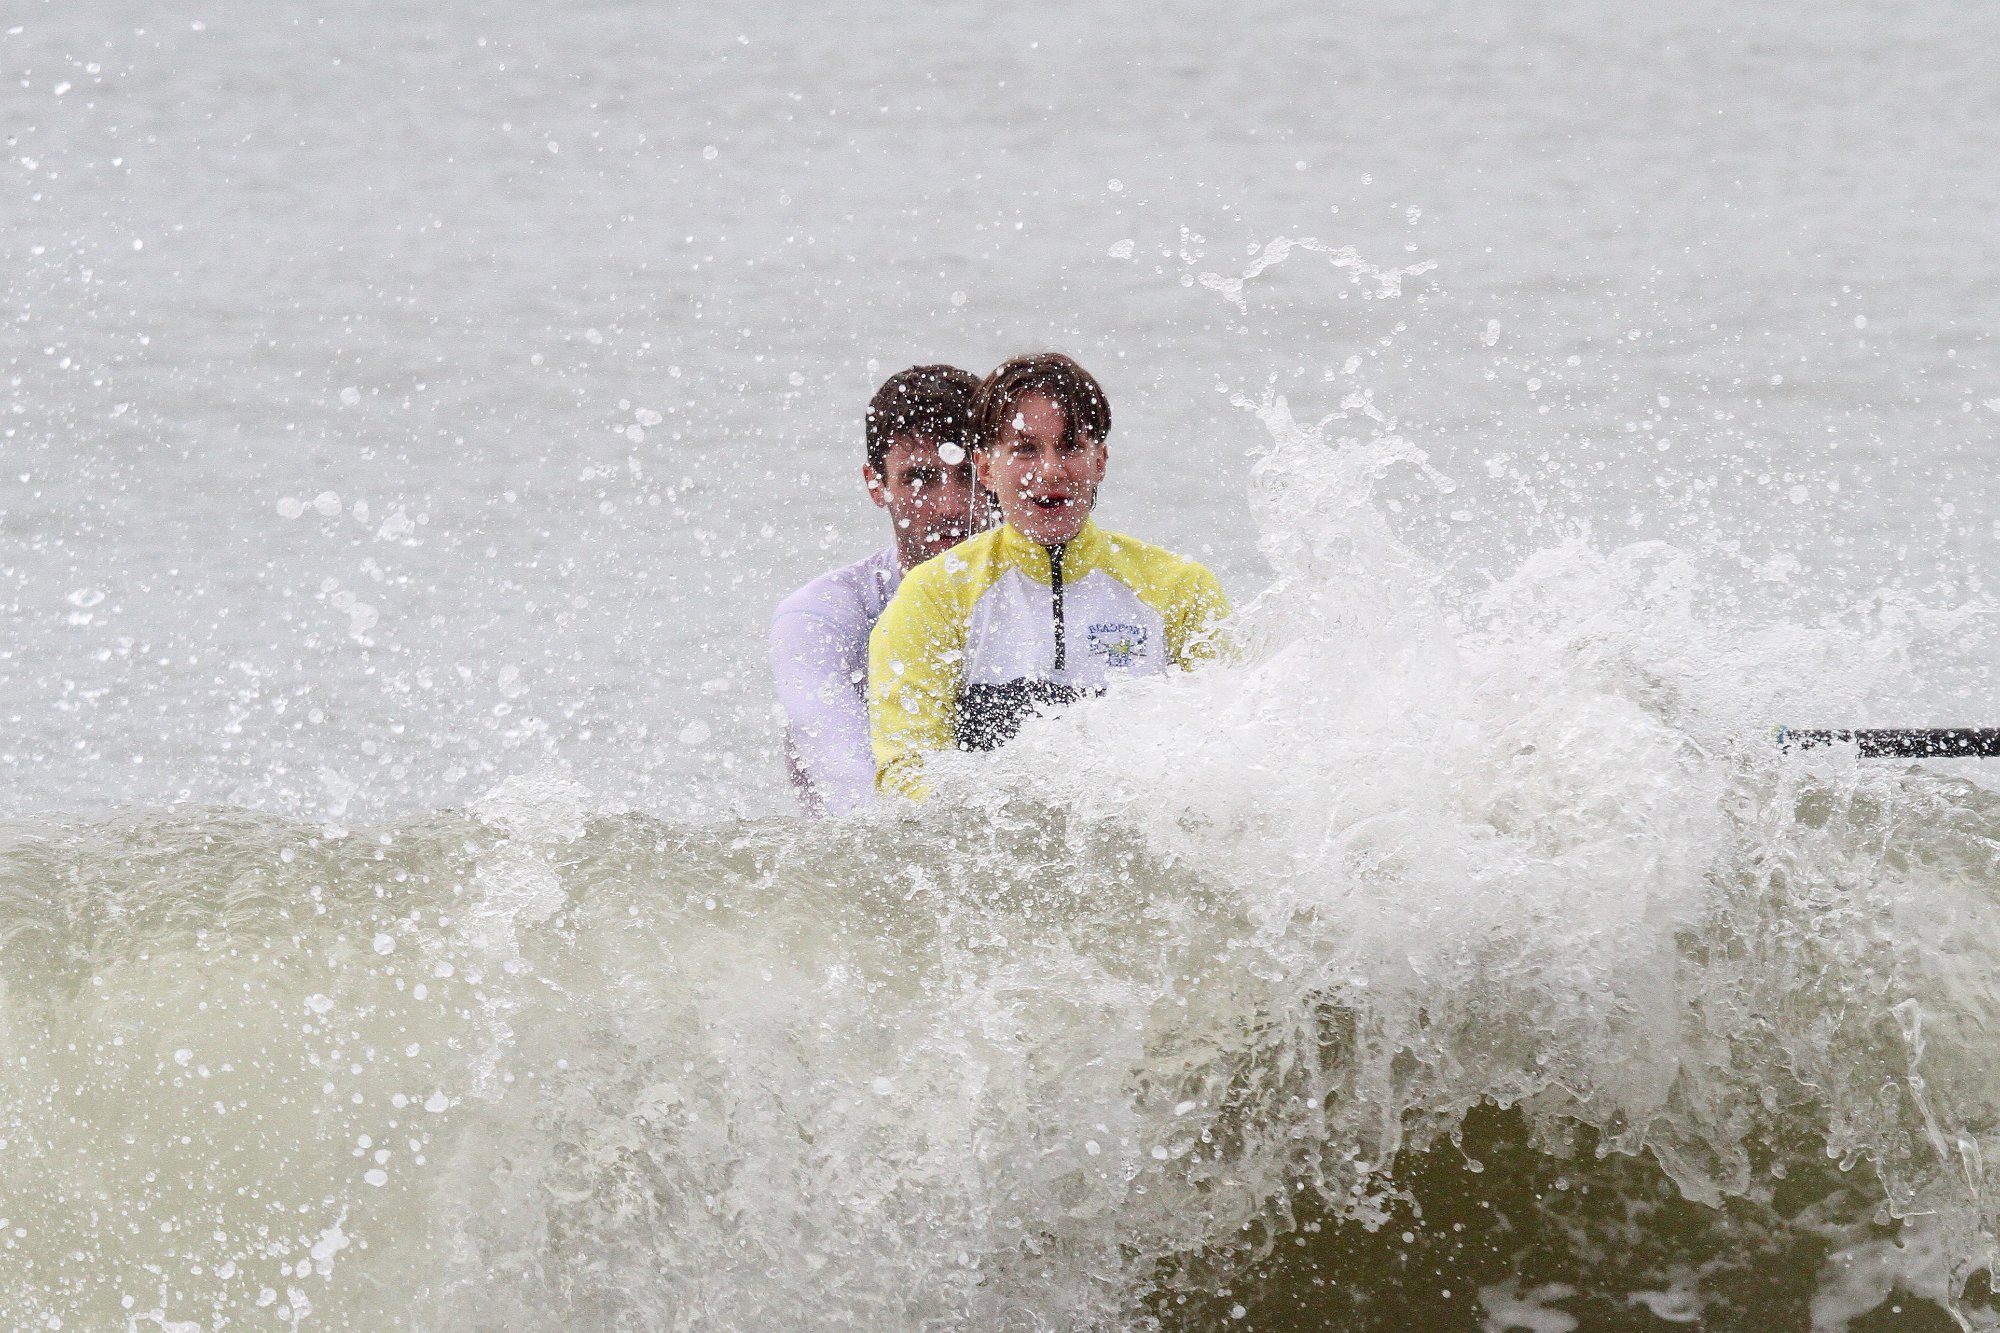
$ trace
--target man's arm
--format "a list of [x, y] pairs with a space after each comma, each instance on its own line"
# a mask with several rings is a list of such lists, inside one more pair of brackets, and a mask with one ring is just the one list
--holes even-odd
[[875, 764], [870, 751], [864, 681], [854, 678], [865, 670], [864, 624], [848, 624], [818, 608], [785, 604], [774, 617], [770, 637], [771, 662], [778, 695], [787, 715], [786, 750], [789, 771], [805, 814], [841, 814], [871, 799], [875, 781]]
[[878, 620], [869, 641], [869, 717], [878, 788], [922, 800], [930, 791], [923, 774], [924, 754], [953, 747], [966, 627], [951, 587], [937, 570], [927, 564], [907, 577]]

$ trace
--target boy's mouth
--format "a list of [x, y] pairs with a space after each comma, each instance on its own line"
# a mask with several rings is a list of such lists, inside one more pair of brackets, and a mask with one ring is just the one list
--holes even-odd
[[1073, 502], [1071, 497], [1063, 496], [1031, 496], [1030, 501], [1037, 507], [1044, 510], [1055, 510], [1068, 507]]

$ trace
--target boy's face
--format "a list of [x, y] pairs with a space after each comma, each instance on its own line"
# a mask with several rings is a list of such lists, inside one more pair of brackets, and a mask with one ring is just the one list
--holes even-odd
[[899, 560], [907, 570], [973, 535], [978, 526], [974, 517], [974, 488], [971, 462], [962, 448], [948, 444], [941, 447], [924, 436], [908, 435], [895, 438], [885, 457], [881, 474], [864, 463], [864, 479], [874, 503], [888, 511], [894, 524]]
[[1066, 420], [1062, 408], [1046, 395], [1030, 392], [1018, 401], [1014, 417], [991, 443], [974, 454], [980, 483], [995, 496], [1004, 520], [1035, 543], [1049, 547], [1065, 544], [1075, 538], [1089, 517], [1108, 462], [1107, 446], [1078, 432], [1073, 444], [1064, 444]]

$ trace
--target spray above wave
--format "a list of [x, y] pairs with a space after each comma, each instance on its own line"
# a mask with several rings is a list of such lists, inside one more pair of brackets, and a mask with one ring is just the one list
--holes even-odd
[[[1461, 596], [1390, 535], [1369, 496], [1376, 478], [1422, 459], [1392, 432], [1331, 445], [1272, 398], [1255, 490], [1277, 583], [1244, 612], [1240, 661], [1075, 708], [982, 762], [940, 763], [938, 799], [846, 821], [689, 827], [600, 810], [563, 783], [512, 784], [470, 810], [349, 833], [223, 810], [15, 823], [0, 842], [1, 1315], [13, 1326], [282, 1322], [369, 1328], [1135, 1327], [1192, 1316], [1246, 1262], [1300, 1301], [1383, 1286], [1384, 1272], [1271, 1270], [1273, 1248], [1345, 1218], [1403, 1224], [1424, 1150], [1476, 1144], [1478, 1107], [1512, 1106], [1524, 1124], [1522, 1179], [1582, 1145], [1651, 1159], [1693, 1201], [1782, 1200], [1783, 1182], [1866, 1160], [1880, 1185], [1802, 1222], [1866, 1246], [1873, 1206], [1931, 1215], [1940, 1289], [1992, 1259], [1999, 1090], [1990, 1053], [2000, 806], [1976, 789], [1831, 753], [1789, 757], [1759, 743], [1773, 662], [1813, 650], [1810, 633], [1745, 648], [1695, 616], [1691, 567], [1670, 548], [1550, 550], [1479, 597]], [[1657, 1313], [1703, 1309], [1703, 1276], [1680, 1274], [1640, 1293]], [[1558, 1299], [1551, 1284], [1487, 1283], [1488, 1317]], [[1822, 1324], [1838, 1326], [1837, 1283], [1817, 1274]], [[1624, 1220], [1637, 1194], [1607, 1190], [1595, 1206]]]
[[[1228, 945], [1263, 982], [1258, 1061], [1295, 1071], [1292, 1094], [1259, 1107], [1270, 1142], [1299, 1145], [1285, 1170], [1335, 1213], [1387, 1219], [1401, 1199], [1396, 1159], [1456, 1137], [1479, 1104], [1519, 1108], [1534, 1142], [1647, 1156], [1693, 1201], [1771, 1197], [1774, 1181], [1806, 1175], [1816, 1157], [1872, 1165], [1887, 1214], [1926, 1217], [1928, 1296], [1943, 1297], [1996, 1259], [1993, 1148], [2000, 1093], [1987, 1036], [2000, 1016], [1991, 977], [1999, 875], [1991, 795], [1969, 785], [1857, 762], [1851, 751], [1803, 761], [1768, 745], [1769, 723], [1808, 680], [1829, 699], [1863, 697], [1934, 637], [1991, 608], [1924, 613], [1886, 606], [1858, 653], [1848, 624], [1756, 630], [1701, 619], [1693, 562], [1660, 542], [1600, 553], [1583, 537], [1542, 553], [1480, 595], [1460, 595], [1389, 532], [1372, 492], [1396, 468], [1428, 469], [1421, 454], [1378, 418], [1373, 439], [1327, 442], [1328, 421], [1302, 426], [1275, 395], [1254, 406], [1275, 442], [1256, 470], [1255, 500], [1277, 583], [1242, 616], [1243, 657], [1231, 668], [1149, 688], [1035, 729], [987, 766], [955, 765], [945, 788], [969, 810], [1002, 811], [1021, 793], [1088, 823], [1128, 827], [1253, 926]], [[1288, 1222], [1285, 1187], [1267, 1196]]]

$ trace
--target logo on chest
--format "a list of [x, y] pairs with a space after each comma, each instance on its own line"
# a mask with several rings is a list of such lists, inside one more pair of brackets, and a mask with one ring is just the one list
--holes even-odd
[[1137, 662], [1143, 662], [1148, 656], [1148, 633], [1144, 627], [1125, 623], [1090, 623], [1087, 628], [1089, 653], [1105, 659], [1106, 665], [1113, 668], [1130, 668]]

